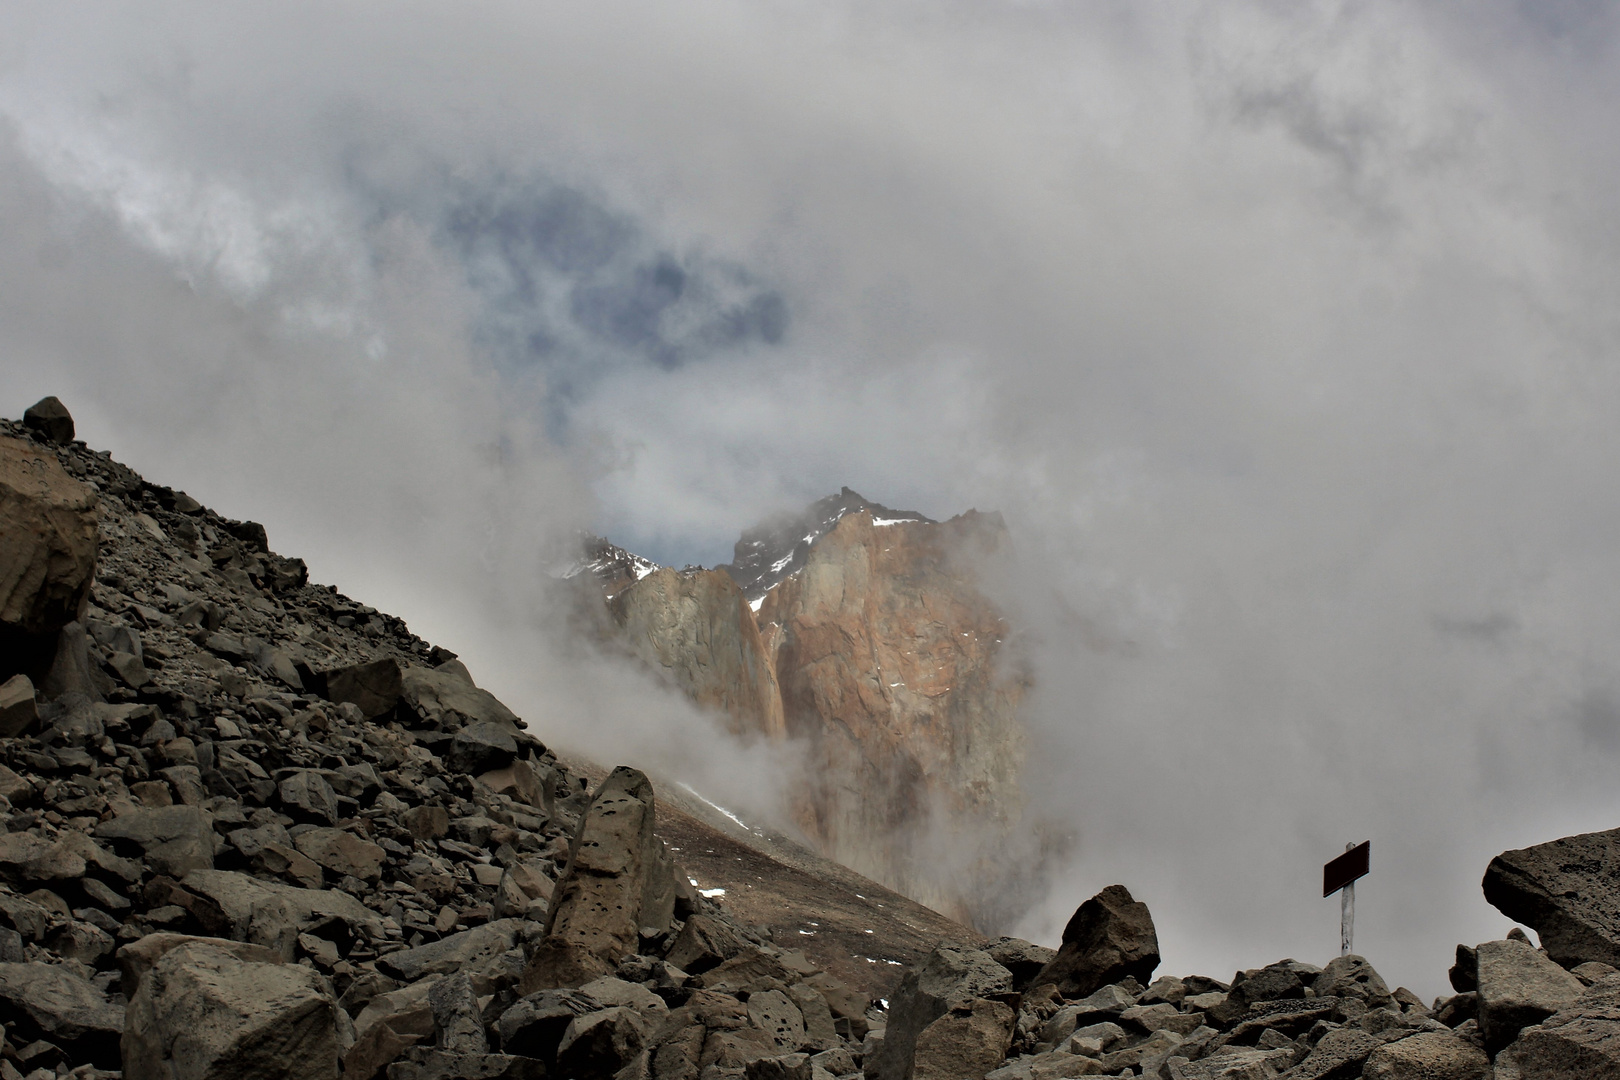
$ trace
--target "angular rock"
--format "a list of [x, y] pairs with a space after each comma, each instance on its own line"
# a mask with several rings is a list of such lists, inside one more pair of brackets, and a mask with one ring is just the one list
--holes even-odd
[[410, 808], [401, 815], [401, 822], [414, 838], [420, 840], [435, 840], [447, 836], [449, 832], [449, 817], [447, 811], [441, 806], [423, 804]]
[[511, 729], [498, 723], [480, 721], [467, 725], [455, 733], [445, 757], [446, 766], [454, 771], [475, 775], [504, 767], [516, 760], [517, 744], [511, 733]]
[[375, 882], [380, 876], [381, 867], [386, 858], [384, 849], [349, 832], [327, 828], [317, 828], [302, 833], [296, 838], [295, 845], [298, 851], [340, 877], [346, 875], [365, 881]]
[[923, 1029], [916, 1038], [911, 1076], [915, 1080], [980, 1080], [1004, 1059], [1012, 1037], [1015, 1018], [1013, 1010], [1003, 1002], [976, 998], [954, 1006]]
[[1341, 1077], [1355, 1077], [1361, 1075], [1362, 1067], [1370, 1054], [1384, 1044], [1381, 1039], [1355, 1028], [1343, 1028], [1326, 1032], [1306, 1057], [1288, 1073], [1289, 1080], [1337, 1080]]
[[53, 635], [82, 615], [94, 580], [99, 535], [96, 492], [69, 476], [54, 454], [19, 439], [0, 437], [0, 623], [32, 636]]
[[464, 970], [474, 973], [490, 961], [513, 948], [523, 927], [522, 920], [505, 918], [413, 948], [391, 953], [378, 960], [378, 968], [409, 983], [428, 975], [448, 974]]
[[1538, 1022], [1580, 999], [1585, 989], [1577, 978], [1541, 955], [1526, 942], [1507, 939], [1483, 943], [1476, 947], [1476, 966], [1479, 1001], [1479, 1022], [1488, 1050], [1498, 1050], [1512, 1042], [1521, 1028]]
[[799, 1010], [803, 1020], [806, 1044], [829, 1047], [838, 1045], [837, 1027], [831, 1010], [823, 994], [806, 983], [798, 983], [789, 987], [787, 993]]
[[427, 977], [415, 983], [376, 995], [368, 1002], [355, 1019], [356, 1038], [363, 1038], [377, 1025], [386, 1024], [400, 1036], [415, 1036], [431, 1039], [436, 1032], [436, 1024], [429, 996], [438, 979], [434, 977]]
[[780, 988], [796, 977], [784, 967], [776, 957], [752, 946], [748, 950], [693, 980], [698, 986], [721, 994], [742, 997], [754, 992]]
[[441, 1050], [458, 1054], [484, 1054], [489, 1049], [477, 1000], [470, 977], [465, 971], [460, 971], [436, 981], [429, 993], [428, 998], [437, 1031], [437, 1044]]
[[611, 976], [605, 976], [584, 984], [578, 991], [600, 1003], [602, 1007], [621, 1006], [634, 1009], [651, 1024], [655, 1024], [668, 1014], [668, 1006], [662, 999], [642, 985]]
[[1496, 1057], [1496, 1080], [1598, 1080], [1620, 1076], [1620, 976], [1610, 976], [1592, 985], [1577, 1002], [1560, 1010], [1539, 1024], [1522, 1029], [1517, 1040]]
[[387, 658], [328, 671], [324, 674], [326, 697], [333, 702], [355, 704], [367, 720], [375, 720], [392, 712], [399, 703], [403, 687], [401, 665], [394, 659]]
[[380, 1022], [371, 1026], [345, 1051], [343, 1059], [343, 1073], [345, 1080], [371, 1080], [383, 1069], [398, 1059], [405, 1050], [422, 1042], [424, 1035], [399, 1035], [387, 1022]]
[[251, 963], [214, 944], [198, 941], [172, 948], [146, 974], [129, 1006], [124, 1038], [124, 1074], [127, 1080], [231, 1080], [250, 1077], [297, 1077], [301, 1080], [337, 1080], [340, 1054], [338, 1006], [324, 980], [312, 970], [298, 965]]
[[387, 1073], [389, 1080], [542, 1080], [548, 1075], [543, 1064], [533, 1059], [494, 1053], [475, 1054], [453, 1053], [441, 1050], [417, 1047], [406, 1050], [400, 1060], [389, 1066]]
[[1032, 985], [1056, 984], [1065, 997], [1084, 997], [1103, 986], [1134, 976], [1142, 984], [1149, 982], [1160, 960], [1155, 928], [1146, 904], [1135, 901], [1123, 885], [1111, 885], [1081, 905], [1065, 928], [1057, 956], [1034, 979]]
[[423, 723], [445, 730], [481, 723], [492, 723], [509, 732], [522, 727], [518, 718], [490, 693], [477, 687], [459, 672], [445, 668], [431, 669], [411, 665], [402, 671], [399, 698]]
[[282, 806], [289, 816], [304, 821], [334, 825], [338, 819], [337, 795], [323, 776], [315, 770], [299, 769], [284, 777], [277, 786], [277, 792]]
[[557, 1050], [557, 1067], [561, 1075], [583, 1077], [611, 1077], [631, 1062], [646, 1046], [649, 1034], [643, 1021], [632, 1009], [614, 1007], [576, 1018], [566, 1028]]
[[528, 761], [519, 759], [504, 768], [479, 775], [479, 782], [494, 791], [505, 793], [539, 811], [544, 818], [549, 820], [554, 811], [554, 799], [549, 782], [549, 770], [539, 769]]
[[793, 1053], [774, 1057], [762, 1058], [750, 1062], [745, 1066], [744, 1076], [745, 1080], [814, 1080], [815, 1069], [808, 1054], [801, 1053]]
[[193, 870], [212, 869], [217, 844], [211, 815], [200, 807], [179, 805], [165, 807], [134, 809], [98, 825], [94, 831], [96, 837], [139, 845], [153, 870], [180, 879]]
[[34, 832], [0, 834], [0, 875], [13, 882], [28, 883], [76, 880], [84, 875], [86, 864], [83, 854], [72, 845], [61, 840], [49, 840]]
[[1597, 962], [1587, 962], [1569, 969], [1581, 982], [1589, 987], [1613, 974], [1617, 974], [1617, 969], [1610, 965]]
[[[1368, 1080], [1490, 1080], [1492, 1075], [1491, 1062], [1483, 1050], [1449, 1032], [1421, 1032], [1380, 1047], [1368, 1057], [1362, 1076]], [[1554, 1073], [1565, 1080], [1573, 1080], [1577, 1073]]]
[[120, 1063], [120, 1041], [124, 1026], [124, 1009], [109, 1003], [104, 994], [92, 984], [68, 972], [65, 968], [41, 963], [0, 963], [0, 1009], [11, 1028], [8, 1035], [15, 1045], [24, 1045], [38, 1039], [50, 1041], [71, 1055], [75, 1061], [92, 1063], [102, 1068], [117, 1069]]
[[980, 998], [993, 999], [1012, 995], [1012, 974], [983, 951], [965, 946], [941, 944], [917, 967], [907, 971], [893, 997], [886, 1033], [875, 1071], [876, 1080], [910, 1080], [917, 1039], [925, 1028], [954, 1008]]
[[522, 983], [525, 992], [561, 985], [576, 985], [590, 977], [613, 972], [619, 957], [636, 952], [642, 927], [665, 932], [673, 919], [674, 896], [673, 861], [654, 830], [656, 812], [652, 784], [639, 771], [622, 766], [615, 769], [596, 791], [572, 846], [569, 861], [553, 896], [544, 938], [534, 952]]
[[1387, 985], [1365, 958], [1351, 954], [1334, 958], [1314, 981], [1313, 990], [1318, 998], [1333, 997], [1354, 998], [1362, 1001], [1370, 1008], [1378, 1008], [1390, 1003], [1393, 999]]
[[577, 990], [551, 988], [523, 997], [502, 1013], [497, 1025], [502, 1047], [506, 1052], [540, 1059], [554, 1063], [557, 1047], [568, 1025], [577, 1017], [599, 1011], [603, 1004]]
[[23, 416], [23, 426], [48, 443], [65, 446], [73, 441], [75, 433], [74, 423], [66, 406], [55, 396], [47, 396], [26, 409]]
[[38, 721], [34, 686], [26, 675], [19, 674], [0, 684], [0, 738], [12, 738], [33, 728]]
[[138, 989], [141, 979], [171, 950], [182, 945], [201, 942], [230, 952], [240, 960], [253, 963], [281, 963], [281, 958], [276, 954], [260, 946], [226, 939], [160, 932], [147, 935], [120, 948], [116, 954], [122, 977], [121, 985], [127, 997], [132, 997]]
[[1270, 1080], [1283, 1074], [1290, 1065], [1294, 1051], [1287, 1049], [1255, 1050], [1232, 1050], [1191, 1062], [1173, 1055], [1168, 1058], [1164, 1067], [1171, 1080]]
[[665, 956], [666, 961], [676, 967], [693, 975], [703, 974], [749, 947], [748, 941], [724, 921], [702, 914], [695, 914], [687, 919]]
[[311, 890], [257, 879], [231, 871], [199, 870], [189, 873], [182, 881], [186, 888], [215, 902], [230, 922], [232, 938], [262, 945], [290, 960], [297, 934], [317, 921], [338, 918], [355, 933], [377, 941], [384, 937], [382, 917], [348, 894], [335, 889]]
[[1535, 929], [1550, 958], [1568, 968], [1589, 960], [1620, 966], [1620, 828], [1607, 831], [1570, 836], [1530, 847], [1503, 852], [1490, 862], [1482, 884], [1485, 898], [1510, 918]]

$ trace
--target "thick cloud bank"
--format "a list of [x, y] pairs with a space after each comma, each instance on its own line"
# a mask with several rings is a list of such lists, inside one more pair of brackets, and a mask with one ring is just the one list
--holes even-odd
[[1031, 817], [1073, 836], [1073, 856], [1021, 929], [1049, 938], [1081, 898], [1117, 879], [1153, 905], [1170, 968], [1220, 975], [1289, 954], [1321, 962], [1336, 945], [1337, 905], [1316, 895], [1317, 867], [1350, 840], [1374, 840], [1374, 871], [1359, 895], [1358, 945], [1394, 980], [1437, 994], [1452, 944], [1501, 935], [1477, 881], [1496, 850], [1616, 823], [1620, 758], [1620, 426], [1615, 17], [1607, 4], [1416, 4], [546, 4], [8, 5], [0, 24], [0, 410], [59, 393], [91, 442], [224, 510], [265, 520], [277, 547], [309, 557], [316, 577], [407, 615], [423, 634], [463, 646], [482, 678], [539, 723], [604, 756], [653, 756], [703, 781], [706, 728], [677, 702], [550, 646], [541, 554], [582, 525], [667, 562], [722, 562], [740, 528], [843, 486], [939, 517], [973, 505], [1005, 513], [1020, 555], [1001, 589], [1035, 660]]

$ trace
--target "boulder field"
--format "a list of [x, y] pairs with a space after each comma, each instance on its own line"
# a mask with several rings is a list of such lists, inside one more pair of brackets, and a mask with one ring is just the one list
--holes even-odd
[[[1218, 978], [1162, 975], [1152, 914], [1122, 886], [1113, 884], [1079, 906], [1057, 950], [913, 917], [907, 926], [934, 935], [881, 985], [783, 932], [736, 917], [745, 905], [697, 891], [665, 837], [672, 820], [643, 772], [572, 764], [557, 756], [449, 652], [415, 638], [401, 621], [308, 581], [302, 563], [272, 553], [262, 526], [226, 519], [76, 442], [68, 410], [49, 398], [19, 423], [0, 421], [6, 643], [0, 679], [0, 1080], [319, 1078], [410, 1080], [984, 1080], [1122, 1076], [1183, 1080], [1483, 1080], [1620, 1078], [1620, 933], [1614, 889], [1620, 830], [1565, 838], [1494, 859], [1484, 881], [1488, 899], [1542, 936], [1539, 949], [1522, 933], [1458, 949], [1451, 996], [1428, 1003], [1385, 983], [1364, 957], [1341, 956], [1322, 968], [1290, 959]], [[867, 960], [899, 948], [876, 909], [905, 902], [851, 875], [825, 886], [876, 897]]]

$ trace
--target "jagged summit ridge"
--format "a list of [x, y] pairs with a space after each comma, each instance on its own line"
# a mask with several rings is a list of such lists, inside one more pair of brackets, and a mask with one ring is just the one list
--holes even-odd
[[555, 571], [554, 576], [564, 579], [571, 579], [588, 572], [601, 586], [607, 599], [611, 599], [629, 585], [660, 569], [660, 564], [618, 546], [605, 538], [583, 533], [579, 538], [580, 550], [578, 557]]
[[776, 517], [745, 531], [735, 546], [733, 562], [715, 567], [734, 579], [750, 603], [757, 603], [771, 588], [803, 567], [812, 546], [825, 535], [847, 514], [863, 511], [871, 513], [875, 526], [910, 521], [933, 524], [932, 519], [914, 511], [896, 510], [869, 500], [845, 485], [838, 493], [817, 501], [801, 513]]

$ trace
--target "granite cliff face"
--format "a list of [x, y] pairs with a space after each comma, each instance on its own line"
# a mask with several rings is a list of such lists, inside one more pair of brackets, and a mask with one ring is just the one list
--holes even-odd
[[937, 839], [961, 852], [1004, 835], [1019, 818], [1023, 737], [1016, 713], [1024, 686], [1003, 664], [1007, 625], [975, 584], [974, 563], [994, 552], [1006, 535], [999, 516], [970, 512], [941, 524], [908, 520], [877, 526], [870, 511], [847, 514], [809, 552], [803, 570], [767, 592], [757, 616], [774, 658], [788, 734], [804, 743], [808, 761], [805, 785], [796, 803], [798, 823], [824, 854], [970, 924], [985, 915], [968, 866], [944, 862]]
[[773, 664], [745, 598], [736, 584], [724, 572], [699, 570], [683, 572], [661, 567], [620, 591], [610, 602], [610, 610], [630, 650], [699, 704], [725, 715], [734, 734], [758, 733], [779, 739], [785, 733], [781, 700]]
[[[1005, 658], [1006, 623], [976, 585], [978, 569], [1006, 542], [1000, 515], [969, 512], [944, 523], [874, 504], [847, 488], [797, 514], [748, 531], [737, 544], [735, 562], [712, 571], [695, 569], [605, 573], [590, 564], [608, 597], [620, 644], [699, 703], [725, 715], [734, 732], [790, 740], [802, 749], [803, 776], [790, 799], [796, 823], [819, 852], [962, 921], [984, 925], [996, 917], [979, 884], [994, 875], [974, 872], [979, 852], [993, 852], [1018, 822], [1023, 739], [1016, 713], [1024, 682]], [[627, 552], [612, 567], [630, 566]]]

